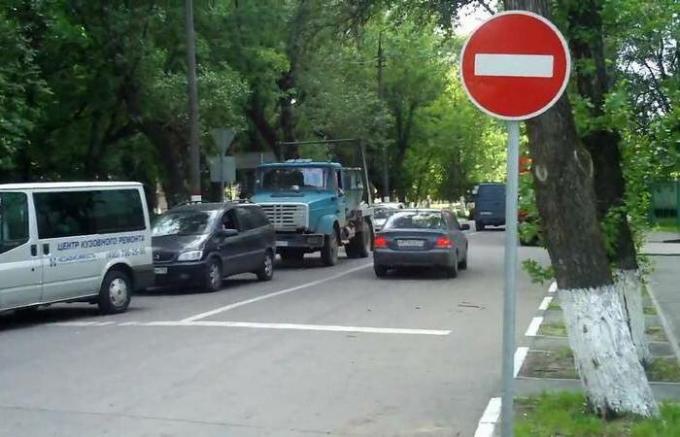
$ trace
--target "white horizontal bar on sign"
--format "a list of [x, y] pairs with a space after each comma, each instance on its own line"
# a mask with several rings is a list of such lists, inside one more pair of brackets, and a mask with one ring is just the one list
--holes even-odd
[[475, 54], [475, 76], [482, 76], [526, 77], [543, 78], [548, 78], [553, 77], [553, 72], [554, 56], [550, 55], [503, 54], [483, 53]]

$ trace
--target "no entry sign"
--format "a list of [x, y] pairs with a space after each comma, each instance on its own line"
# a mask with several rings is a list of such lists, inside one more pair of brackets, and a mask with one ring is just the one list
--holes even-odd
[[481, 110], [494, 117], [506, 120], [524, 120], [539, 115], [553, 105], [564, 92], [569, 78], [570, 66], [570, 57], [566, 41], [560, 32], [551, 22], [537, 14], [525, 11], [508, 11], [492, 17], [475, 30], [464, 45], [461, 56], [461, 71], [464, 87], [469, 97]]

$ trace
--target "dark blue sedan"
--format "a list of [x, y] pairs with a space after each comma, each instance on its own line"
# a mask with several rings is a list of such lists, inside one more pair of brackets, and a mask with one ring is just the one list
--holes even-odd
[[389, 270], [404, 267], [411, 267], [436, 268], [445, 271], [448, 276], [452, 278], [456, 277], [459, 269], [466, 269], [468, 257], [468, 240], [462, 231], [470, 229], [468, 224], [460, 224], [453, 213], [447, 210], [425, 209], [409, 209], [400, 211], [390, 217], [381, 231], [375, 235], [374, 268], [377, 277], [385, 277]]

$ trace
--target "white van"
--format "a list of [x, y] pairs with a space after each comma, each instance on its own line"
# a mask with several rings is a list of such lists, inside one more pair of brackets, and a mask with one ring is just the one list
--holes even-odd
[[43, 183], [0, 185], [0, 312], [11, 309], [32, 308], [59, 302], [96, 302], [103, 313], [118, 313], [127, 310], [133, 290], [147, 288], [154, 281], [149, 216], [142, 185], [138, 183], [118, 182], [95, 182], [91, 183]]

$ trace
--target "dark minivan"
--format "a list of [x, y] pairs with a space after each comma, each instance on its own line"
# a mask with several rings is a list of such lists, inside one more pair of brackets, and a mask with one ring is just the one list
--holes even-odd
[[189, 203], [172, 209], [159, 216], [152, 228], [154, 271], [157, 285], [162, 286], [187, 285], [198, 286], [209, 291], [220, 290], [224, 277], [243, 273], [255, 273], [259, 280], [267, 281], [273, 278], [275, 246], [275, 230], [258, 204], [227, 202], [225, 203]]
[[474, 218], [476, 230], [480, 231], [484, 230], [486, 226], [505, 226], [505, 184], [501, 183], [481, 183], [477, 188], [475, 195]]

